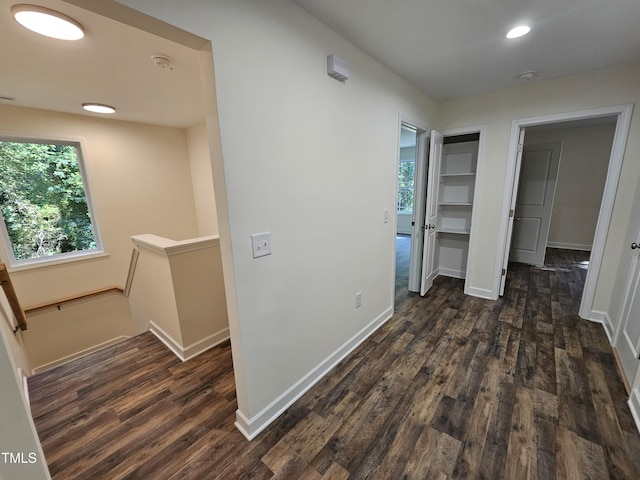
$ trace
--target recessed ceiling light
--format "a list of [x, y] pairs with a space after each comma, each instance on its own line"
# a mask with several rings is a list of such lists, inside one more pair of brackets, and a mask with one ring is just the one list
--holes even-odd
[[54, 10], [34, 5], [20, 4], [11, 6], [11, 11], [16, 21], [26, 28], [39, 34], [58, 39], [65, 40], [77, 40], [83, 38], [84, 32], [82, 25], [70, 17]]
[[95, 103], [85, 103], [82, 105], [85, 110], [95, 113], [108, 114], [112, 114], [116, 111], [114, 107], [108, 105]]
[[521, 37], [527, 34], [531, 31], [531, 27], [530, 27], [526, 25], [520, 25], [513, 28], [506, 34], [506, 38], [511, 39], [513, 39]]

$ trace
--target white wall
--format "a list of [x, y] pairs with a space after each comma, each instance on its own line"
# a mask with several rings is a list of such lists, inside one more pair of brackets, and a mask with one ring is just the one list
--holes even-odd
[[195, 204], [198, 228], [198, 236], [206, 236], [219, 234], [216, 210], [215, 195], [213, 182], [211, 159], [205, 122], [191, 127], [187, 129], [187, 142], [193, 192]]
[[540, 131], [526, 130], [525, 145], [562, 141], [563, 145], [548, 239], [549, 246], [582, 250], [590, 250], [592, 245], [601, 204], [615, 129], [615, 124], [575, 128], [564, 128]]
[[[226, 227], [220, 226], [223, 257], [233, 255], [233, 276], [225, 270], [240, 418], [247, 420], [250, 435], [331, 364], [333, 355], [372, 322], [381, 322], [392, 314], [394, 222], [383, 224], [383, 209], [394, 211], [399, 112], [424, 124], [433, 124], [437, 104], [287, 0], [258, 1], [240, 0], [173, 2], [169, 0], [126, 0], [126, 4], [212, 41], [228, 210], [229, 239], [225, 239]], [[326, 56], [334, 53], [350, 64], [351, 77], [344, 85], [326, 75]], [[265, 231], [272, 232], [273, 255], [252, 260], [250, 234]], [[362, 307], [355, 310], [355, 293], [362, 292]]]
[[26, 355], [23, 339], [23, 331], [19, 330], [14, 334], [13, 330], [17, 324], [10, 305], [4, 293], [0, 291], [0, 330], [5, 339], [8, 350], [15, 365], [16, 369], [20, 369], [25, 375], [29, 375], [31, 371], [31, 365]]
[[0, 478], [8, 480], [13, 479], [21, 479], [38, 480], [50, 478], [44, 456], [37, 435], [23, 389], [22, 380], [18, 375], [18, 367], [25, 372], [29, 369], [28, 362], [22, 351], [19, 332], [15, 338], [10, 327], [13, 323], [13, 317], [4, 293], [0, 290], [0, 386], [0, 452], [21, 454], [26, 463], [13, 463], [5, 461], [4, 454], [0, 459]]
[[[447, 102], [439, 106], [439, 126], [445, 129], [477, 124], [486, 124], [484, 169], [478, 189], [474, 221], [483, 226], [475, 237], [477, 254], [473, 259], [472, 277], [467, 279], [475, 288], [491, 291], [500, 272], [497, 245], [507, 161], [507, 154], [512, 120], [593, 108], [640, 102], [640, 64], [630, 64], [602, 71], [537, 83], [488, 95], [478, 96]], [[619, 257], [631, 251], [624, 245], [627, 223], [635, 206], [632, 200], [637, 187], [640, 170], [640, 162], [635, 161], [640, 155], [640, 122], [636, 114], [632, 120], [621, 175], [593, 306], [594, 310], [616, 315], [622, 288], [614, 288], [614, 283], [626, 280], [628, 262], [620, 262], [622, 267], [618, 269]]]
[[27, 314], [28, 330], [22, 333], [25, 351], [30, 361], [33, 373], [41, 372], [82, 355], [142, 332], [135, 329], [132, 323], [128, 299], [120, 292], [114, 290], [98, 295], [80, 299], [57, 306], [53, 306]]

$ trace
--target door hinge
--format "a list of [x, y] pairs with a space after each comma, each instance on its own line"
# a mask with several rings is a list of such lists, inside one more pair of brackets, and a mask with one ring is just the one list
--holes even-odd
[[514, 215], [514, 211], [512, 208], [509, 212], [509, 217], [513, 217]]
[[518, 153], [522, 153], [523, 149], [523, 144], [518, 144]]
[[502, 276], [506, 275], [507, 272], [506, 269], [503, 268], [502, 271]]

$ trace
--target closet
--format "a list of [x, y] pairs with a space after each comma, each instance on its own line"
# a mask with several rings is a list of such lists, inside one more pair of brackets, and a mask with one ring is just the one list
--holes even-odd
[[434, 248], [434, 268], [437, 274], [459, 278], [466, 278], [466, 276], [476, 180], [479, 140], [479, 134], [444, 137], [438, 176], [437, 202], [438, 216], [436, 227], [436, 236]]

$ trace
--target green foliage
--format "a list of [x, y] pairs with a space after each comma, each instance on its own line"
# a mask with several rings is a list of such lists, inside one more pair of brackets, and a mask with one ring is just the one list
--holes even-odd
[[96, 244], [79, 168], [76, 148], [71, 145], [5, 142], [0, 142], [0, 207], [13, 248], [16, 259], [26, 259], [95, 248]]
[[403, 213], [411, 213], [413, 208], [413, 196], [415, 176], [415, 162], [407, 161], [402, 161], [399, 166], [398, 187], [398, 200], [397, 211]]

